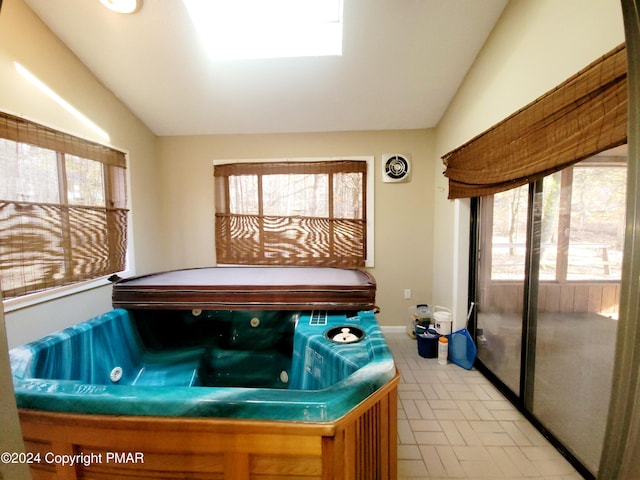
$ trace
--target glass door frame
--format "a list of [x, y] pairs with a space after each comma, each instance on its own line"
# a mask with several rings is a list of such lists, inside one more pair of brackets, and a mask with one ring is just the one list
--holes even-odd
[[[515, 393], [477, 357], [474, 365], [525, 417], [572, 465], [585, 479], [592, 480], [596, 478], [578, 458], [533, 415], [536, 344], [539, 275], [542, 216], [543, 178], [529, 185], [527, 212], [527, 233], [526, 244], [522, 322], [520, 372], [520, 391]], [[472, 302], [478, 306], [479, 264], [481, 229], [480, 214], [481, 198], [471, 198], [469, 276], [469, 308]], [[474, 308], [469, 323], [469, 330], [477, 345], [477, 332], [478, 308]]]
[[537, 321], [539, 282], [540, 253], [542, 218], [542, 208], [543, 180], [539, 180], [529, 185], [527, 216], [527, 234], [525, 258], [525, 269], [523, 307], [521, 361], [520, 386], [520, 397], [526, 410], [533, 411], [533, 407], [537, 329]]

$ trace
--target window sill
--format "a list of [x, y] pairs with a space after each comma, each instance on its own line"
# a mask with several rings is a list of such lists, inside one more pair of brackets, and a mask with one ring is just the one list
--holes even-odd
[[[3, 300], [3, 305], [4, 313], [9, 313], [34, 306], [94, 289], [106, 286], [112, 284], [106, 276], [98, 279], [82, 282], [66, 286], [22, 296], [15, 298]], [[127, 271], [125, 272], [119, 272], [118, 275], [122, 277], [129, 276], [134, 273]]]

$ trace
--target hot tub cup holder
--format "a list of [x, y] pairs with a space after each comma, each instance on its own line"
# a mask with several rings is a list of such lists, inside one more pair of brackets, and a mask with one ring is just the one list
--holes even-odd
[[362, 340], [365, 336], [365, 332], [359, 327], [348, 325], [344, 325], [331, 328], [325, 332], [325, 337], [331, 342], [339, 344], [347, 344], [356, 343]]

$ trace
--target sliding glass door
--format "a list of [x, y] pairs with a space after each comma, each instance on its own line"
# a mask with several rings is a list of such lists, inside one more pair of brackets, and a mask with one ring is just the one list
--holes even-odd
[[602, 448], [612, 377], [618, 309], [624, 226], [626, 172], [626, 146], [590, 158], [530, 185], [481, 199], [478, 215], [478, 270], [476, 282], [478, 359], [497, 379], [513, 393], [513, 398], [538, 421], [592, 474], [596, 475]]

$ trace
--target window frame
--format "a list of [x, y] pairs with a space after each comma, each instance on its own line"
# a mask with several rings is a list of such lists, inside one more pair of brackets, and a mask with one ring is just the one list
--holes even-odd
[[[619, 283], [621, 278], [571, 278], [569, 266], [570, 255], [569, 247], [572, 242], [571, 233], [574, 229], [569, 218], [565, 218], [559, 213], [557, 230], [565, 233], [559, 234], [555, 244], [556, 258], [553, 272], [553, 278], [540, 276], [540, 283], [567, 285]], [[595, 155], [580, 162], [571, 165], [556, 173], [559, 177], [560, 187], [558, 211], [570, 212], [565, 217], [573, 213], [571, 204], [574, 178], [574, 170], [582, 168], [628, 168], [628, 162], [611, 155], [602, 157]], [[523, 189], [525, 185], [509, 190], [495, 193], [482, 197], [480, 211], [477, 221], [481, 224], [482, 243], [491, 245], [491, 252], [484, 251], [483, 255], [493, 255], [496, 244], [490, 239], [494, 220], [494, 206], [495, 196], [501, 193], [511, 192], [519, 188]], [[494, 277], [493, 269], [482, 273], [491, 284], [509, 284], [523, 280], [526, 274], [523, 269], [522, 277], [506, 278]], [[521, 241], [517, 245], [508, 243], [504, 244], [497, 244], [501, 248], [518, 248], [523, 249], [522, 257], [526, 259], [526, 241]], [[608, 260], [603, 259], [603, 267], [609, 268]], [[555, 174], [551, 174], [538, 180], [542, 184], [546, 178]], [[597, 242], [587, 247], [598, 248]], [[536, 182], [532, 182], [529, 186]]]
[[[370, 268], [374, 266], [374, 235], [375, 231], [374, 224], [374, 195], [375, 175], [374, 171], [375, 161], [375, 156], [331, 156], [329, 157], [298, 157], [274, 158], [215, 159], [212, 163], [213, 167], [220, 165], [243, 163], [277, 163], [300, 162], [315, 162], [350, 161], [364, 161], [367, 163], [366, 184], [366, 236], [367, 240], [366, 249], [365, 268]], [[214, 236], [214, 254], [216, 249], [215, 242], [215, 233]]]
[[[112, 283], [109, 279], [112, 275], [125, 276], [135, 275], [135, 269], [133, 265], [134, 253], [134, 247], [132, 231], [133, 217], [131, 209], [131, 184], [129, 163], [130, 153], [128, 149], [121, 148], [108, 142], [100, 141], [32, 118], [24, 115], [20, 115], [4, 109], [1, 114], [28, 122], [56, 132], [62, 135], [66, 135], [99, 147], [118, 151], [123, 154], [126, 167], [124, 169], [124, 183], [126, 204], [122, 207], [128, 211], [126, 226], [126, 248], [124, 270], [91, 279], [78, 281], [74, 283], [55, 287], [6, 299], [0, 295], [4, 312], [9, 313], [67, 297], [109, 285]], [[106, 171], [103, 172], [104, 177], [105, 203], [111, 195], [107, 192], [110, 182]], [[86, 157], [71, 152], [64, 152], [54, 149], [55, 155], [68, 154], [84, 158]]]

